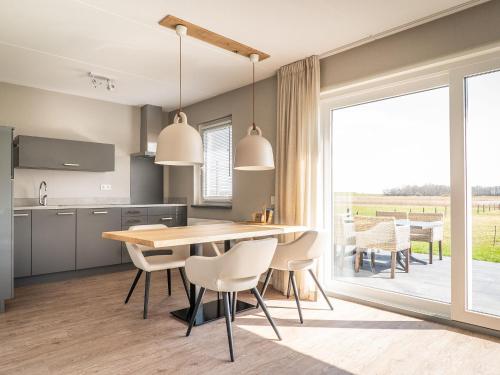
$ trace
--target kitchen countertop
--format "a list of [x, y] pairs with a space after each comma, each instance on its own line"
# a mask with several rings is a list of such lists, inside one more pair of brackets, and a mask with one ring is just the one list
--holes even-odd
[[149, 207], [154, 207], [183, 206], [187, 206], [186, 204], [178, 203], [169, 204], [165, 203], [163, 204], [105, 204], [87, 205], [89, 204], [81, 205], [78, 204], [74, 205], [53, 205], [43, 206], [39, 205], [31, 206], [20, 206], [14, 207], [14, 210], [29, 210], [52, 209], [67, 209], [90, 208], [100, 209], [103, 208], [116, 208]]

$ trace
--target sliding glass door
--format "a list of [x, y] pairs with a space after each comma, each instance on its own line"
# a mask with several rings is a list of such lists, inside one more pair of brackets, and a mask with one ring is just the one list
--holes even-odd
[[489, 58], [481, 57], [390, 79], [358, 88], [339, 89], [336, 95], [322, 101], [322, 119], [331, 151], [327, 163], [328, 187], [331, 201], [330, 220], [332, 241], [327, 284], [331, 291], [366, 300], [441, 316], [500, 330], [500, 177], [497, 166], [500, 161], [500, 59], [493, 54]]
[[452, 298], [452, 318], [458, 320], [499, 330], [500, 326], [500, 247], [497, 230], [500, 234], [500, 174], [497, 165], [500, 161], [500, 148], [497, 143], [500, 139], [500, 59], [492, 59], [451, 71], [452, 148], [451, 153], [455, 166], [452, 170], [453, 187], [452, 200], [457, 209], [452, 228], [454, 235], [453, 240], [459, 250], [459, 255], [453, 265], [454, 292]]

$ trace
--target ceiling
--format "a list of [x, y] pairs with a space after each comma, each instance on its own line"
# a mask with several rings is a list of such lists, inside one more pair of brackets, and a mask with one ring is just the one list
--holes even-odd
[[[0, 81], [132, 105], [153, 104], [169, 109], [176, 108], [178, 101], [178, 38], [174, 31], [158, 26], [158, 21], [167, 14], [171, 14], [270, 54], [272, 57], [257, 64], [256, 75], [258, 80], [271, 76], [281, 66], [313, 54], [322, 54], [365, 38], [435, 14], [471, 2], [460, 0], [286, 0], [175, 0], [0, 0]], [[251, 64], [247, 59], [191, 38], [186, 38], [183, 49], [183, 96], [185, 104], [190, 104], [251, 83]], [[112, 93], [102, 88], [93, 89], [87, 76], [88, 71], [115, 79], [117, 88]]]

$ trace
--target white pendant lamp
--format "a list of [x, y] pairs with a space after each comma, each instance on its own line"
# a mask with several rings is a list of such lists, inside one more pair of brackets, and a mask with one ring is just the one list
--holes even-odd
[[201, 137], [198, 131], [188, 124], [186, 115], [182, 110], [182, 37], [186, 35], [187, 31], [187, 27], [183, 25], [176, 25], [176, 32], [179, 37], [179, 109], [177, 114], [175, 115], [174, 122], [163, 129], [158, 136], [157, 148], [155, 160], [156, 164], [179, 166], [186, 166], [199, 165], [203, 164], [203, 145]]
[[248, 128], [247, 135], [239, 141], [236, 147], [234, 169], [249, 171], [256, 171], [271, 170], [275, 168], [272, 146], [268, 140], [262, 136], [262, 132], [260, 128], [255, 125], [255, 64], [259, 59], [259, 55], [255, 54], [250, 54], [250, 60], [252, 63], [253, 74], [252, 95], [252, 106], [253, 118], [252, 125]]

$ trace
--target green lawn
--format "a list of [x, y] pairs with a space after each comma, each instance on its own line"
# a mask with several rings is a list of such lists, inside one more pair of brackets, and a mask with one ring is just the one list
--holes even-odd
[[[495, 210], [486, 208], [485, 212], [474, 210], [472, 220], [472, 237], [473, 248], [472, 255], [473, 259], [500, 263], [500, 210]], [[388, 199], [384, 199], [385, 204], [361, 203], [353, 202], [352, 209], [353, 214], [366, 215], [374, 216], [377, 211], [403, 211], [422, 212], [423, 208], [427, 212], [439, 212], [446, 213], [444, 227], [443, 255], [448, 256], [451, 254], [450, 243], [450, 216], [449, 207], [441, 206], [429, 206], [419, 205], [415, 200], [416, 197], [408, 197], [413, 199], [409, 202], [416, 204], [401, 205], [403, 204], [393, 205], [387, 204]], [[420, 253], [428, 253], [428, 243], [412, 242], [412, 251]], [[434, 246], [434, 254], [437, 254], [437, 243]], [[497, 235], [495, 241], [495, 227], [496, 225]], [[397, 197], [399, 202], [402, 197]]]

